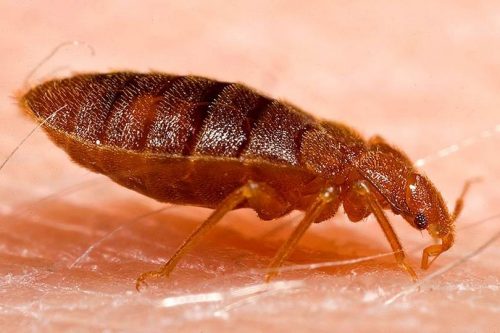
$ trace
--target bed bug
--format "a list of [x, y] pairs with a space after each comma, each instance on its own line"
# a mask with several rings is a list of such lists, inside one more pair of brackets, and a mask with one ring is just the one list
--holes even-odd
[[72, 160], [84, 167], [107, 176], [119, 184], [162, 202], [213, 208], [213, 212], [184, 242], [166, 264], [156, 271], [144, 273], [135, 281], [137, 290], [148, 278], [168, 276], [182, 257], [229, 211], [240, 208], [252, 208], [262, 220], [276, 219], [294, 210], [305, 211], [304, 217], [272, 260], [265, 278], [267, 282], [277, 274], [278, 270], [310, 225], [327, 220], [335, 214], [341, 205], [350, 220], [356, 223], [373, 213], [393, 250], [398, 265], [416, 281], [417, 275], [408, 262], [400, 242], [383, 210], [400, 215], [417, 230], [427, 230], [438, 243], [423, 249], [421, 265], [425, 270], [430, 264], [429, 259], [447, 251], [454, 243], [454, 223], [462, 208], [467, 185], [456, 203], [453, 213], [449, 212], [441, 195], [427, 177], [419, 173], [405, 154], [378, 136], [366, 140], [354, 130], [340, 123], [317, 119], [291, 104], [267, 97], [239, 83], [228, 83], [197, 76], [181, 76], [157, 73], [113, 72], [101, 74], [79, 74], [68, 78], [51, 80], [34, 87], [20, 98], [21, 106], [40, 123], [53, 141], [68, 153]]

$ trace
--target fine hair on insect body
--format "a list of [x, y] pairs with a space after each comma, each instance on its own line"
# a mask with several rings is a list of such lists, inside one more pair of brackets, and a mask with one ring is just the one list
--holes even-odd
[[265, 281], [272, 279], [310, 225], [331, 218], [342, 205], [350, 221], [357, 222], [373, 214], [387, 238], [399, 266], [416, 281], [417, 275], [407, 260], [403, 248], [384, 211], [388, 210], [402, 217], [417, 230], [426, 230], [438, 243], [423, 249], [421, 267], [427, 269], [434, 259], [453, 245], [455, 237], [454, 223], [462, 210], [464, 197], [470, 183], [465, 185], [453, 211], [449, 212], [441, 195], [427, 177], [419, 173], [405, 154], [378, 136], [366, 140], [348, 126], [332, 121], [317, 119], [294, 106], [265, 96], [241, 84], [221, 82], [197, 76], [182, 76], [158, 73], [113, 72], [101, 74], [79, 74], [66, 78], [47, 81], [31, 89], [20, 98], [20, 104], [41, 126], [55, 143], [67, 152], [73, 161], [84, 167], [107, 176], [117, 183], [162, 202], [213, 208], [213, 212], [185, 241], [165, 265], [159, 270], [142, 274], [135, 283], [138, 290], [147, 278], [167, 276], [181, 259], [229, 211], [240, 208], [253, 208], [262, 220], [276, 219], [296, 210], [306, 212], [302, 220], [271, 261]]

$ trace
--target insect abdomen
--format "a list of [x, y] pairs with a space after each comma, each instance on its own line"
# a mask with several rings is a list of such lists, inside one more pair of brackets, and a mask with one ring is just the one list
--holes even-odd
[[89, 144], [104, 145], [137, 152], [147, 152], [172, 155], [259, 158], [273, 162], [295, 165], [299, 164], [299, 154], [301, 135], [315, 123], [312, 118], [290, 106], [263, 96], [240, 84], [231, 84], [193, 76], [177, 76], [161, 74], [123, 73], [77, 75], [67, 79], [49, 81], [29, 91], [23, 98], [24, 102], [41, 121], [59, 109], [58, 113], [49, 119], [48, 125], [77, 139]]

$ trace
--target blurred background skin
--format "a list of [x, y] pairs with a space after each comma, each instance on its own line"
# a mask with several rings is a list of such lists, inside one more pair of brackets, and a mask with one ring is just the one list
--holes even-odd
[[[498, 219], [473, 224], [500, 212], [499, 156], [500, 92], [500, 5], [494, 1], [401, 2], [301, 1], [241, 1], [115, 2], [87, 1], [15, 2], [1, 1], [0, 39], [2, 71], [0, 82], [0, 157], [5, 158], [35, 125], [20, 112], [14, 97], [42, 79], [78, 72], [125, 69], [201, 75], [227, 81], [238, 81], [293, 103], [315, 115], [351, 125], [367, 137], [378, 133], [407, 152], [412, 159], [434, 156], [422, 167], [452, 206], [466, 179], [481, 176], [483, 181], [472, 188], [457, 227], [457, 244], [434, 263], [429, 272], [417, 271], [423, 277], [477, 249], [498, 231]], [[261, 285], [263, 273], [251, 269], [264, 268], [297, 222], [297, 214], [276, 222], [261, 223], [252, 211], [234, 211], [182, 262], [168, 281], [150, 281], [150, 287], [141, 293], [134, 292], [134, 279], [142, 272], [157, 268], [210, 212], [205, 209], [169, 206], [159, 214], [139, 217], [165, 207], [76, 166], [39, 131], [24, 144], [0, 174], [0, 330], [160, 331], [219, 332], [345, 331], [370, 332], [393, 330], [417, 331], [492, 332], [499, 329], [500, 287], [500, 243], [496, 241], [478, 256], [424, 285], [420, 290], [385, 307], [384, 301], [412, 284], [406, 275], [397, 268], [391, 256], [359, 264], [315, 270], [297, 270], [282, 274], [273, 285]], [[356, 258], [388, 252], [390, 248], [372, 217], [357, 225], [349, 222], [341, 210], [333, 220], [313, 226], [289, 260], [288, 265]], [[389, 216], [415, 267], [419, 265], [422, 249], [431, 242], [427, 234], [414, 231], [401, 218]], [[65, 48], [41, 68], [25, 87], [23, 79], [59, 43], [77, 39], [91, 45], [97, 53], [92, 57], [85, 46]], [[468, 140], [469, 145], [447, 156], [435, 155], [442, 149]]]

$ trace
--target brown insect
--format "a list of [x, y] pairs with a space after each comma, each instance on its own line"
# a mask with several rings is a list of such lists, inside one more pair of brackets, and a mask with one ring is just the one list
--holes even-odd
[[238, 83], [227, 83], [194, 76], [179, 76], [156, 73], [144, 74], [127, 72], [104, 74], [83, 74], [64, 79], [48, 81], [31, 89], [21, 99], [21, 104], [44, 128], [52, 140], [66, 151], [75, 162], [91, 170], [105, 175], [121, 185], [163, 202], [214, 208], [214, 212], [189, 237], [160, 270], [142, 274], [136, 281], [137, 290], [147, 278], [167, 276], [186, 253], [230, 210], [246, 207], [254, 209], [262, 220], [270, 220], [283, 216], [293, 210], [306, 211], [303, 219], [273, 259], [266, 280], [270, 280], [312, 223], [323, 221], [333, 216], [341, 204], [350, 220], [356, 222], [374, 214], [393, 250], [397, 263], [416, 281], [417, 275], [407, 261], [399, 240], [383, 211], [388, 208], [419, 230], [427, 229], [431, 236], [441, 243], [424, 248], [421, 265], [425, 270], [430, 264], [429, 259], [446, 251], [454, 244], [454, 222], [462, 208], [467, 185], [457, 201], [454, 211], [450, 214], [439, 192], [427, 178], [417, 172], [406, 155], [377, 136], [367, 141], [351, 128], [335, 122], [316, 119], [292, 105], [266, 97]]

